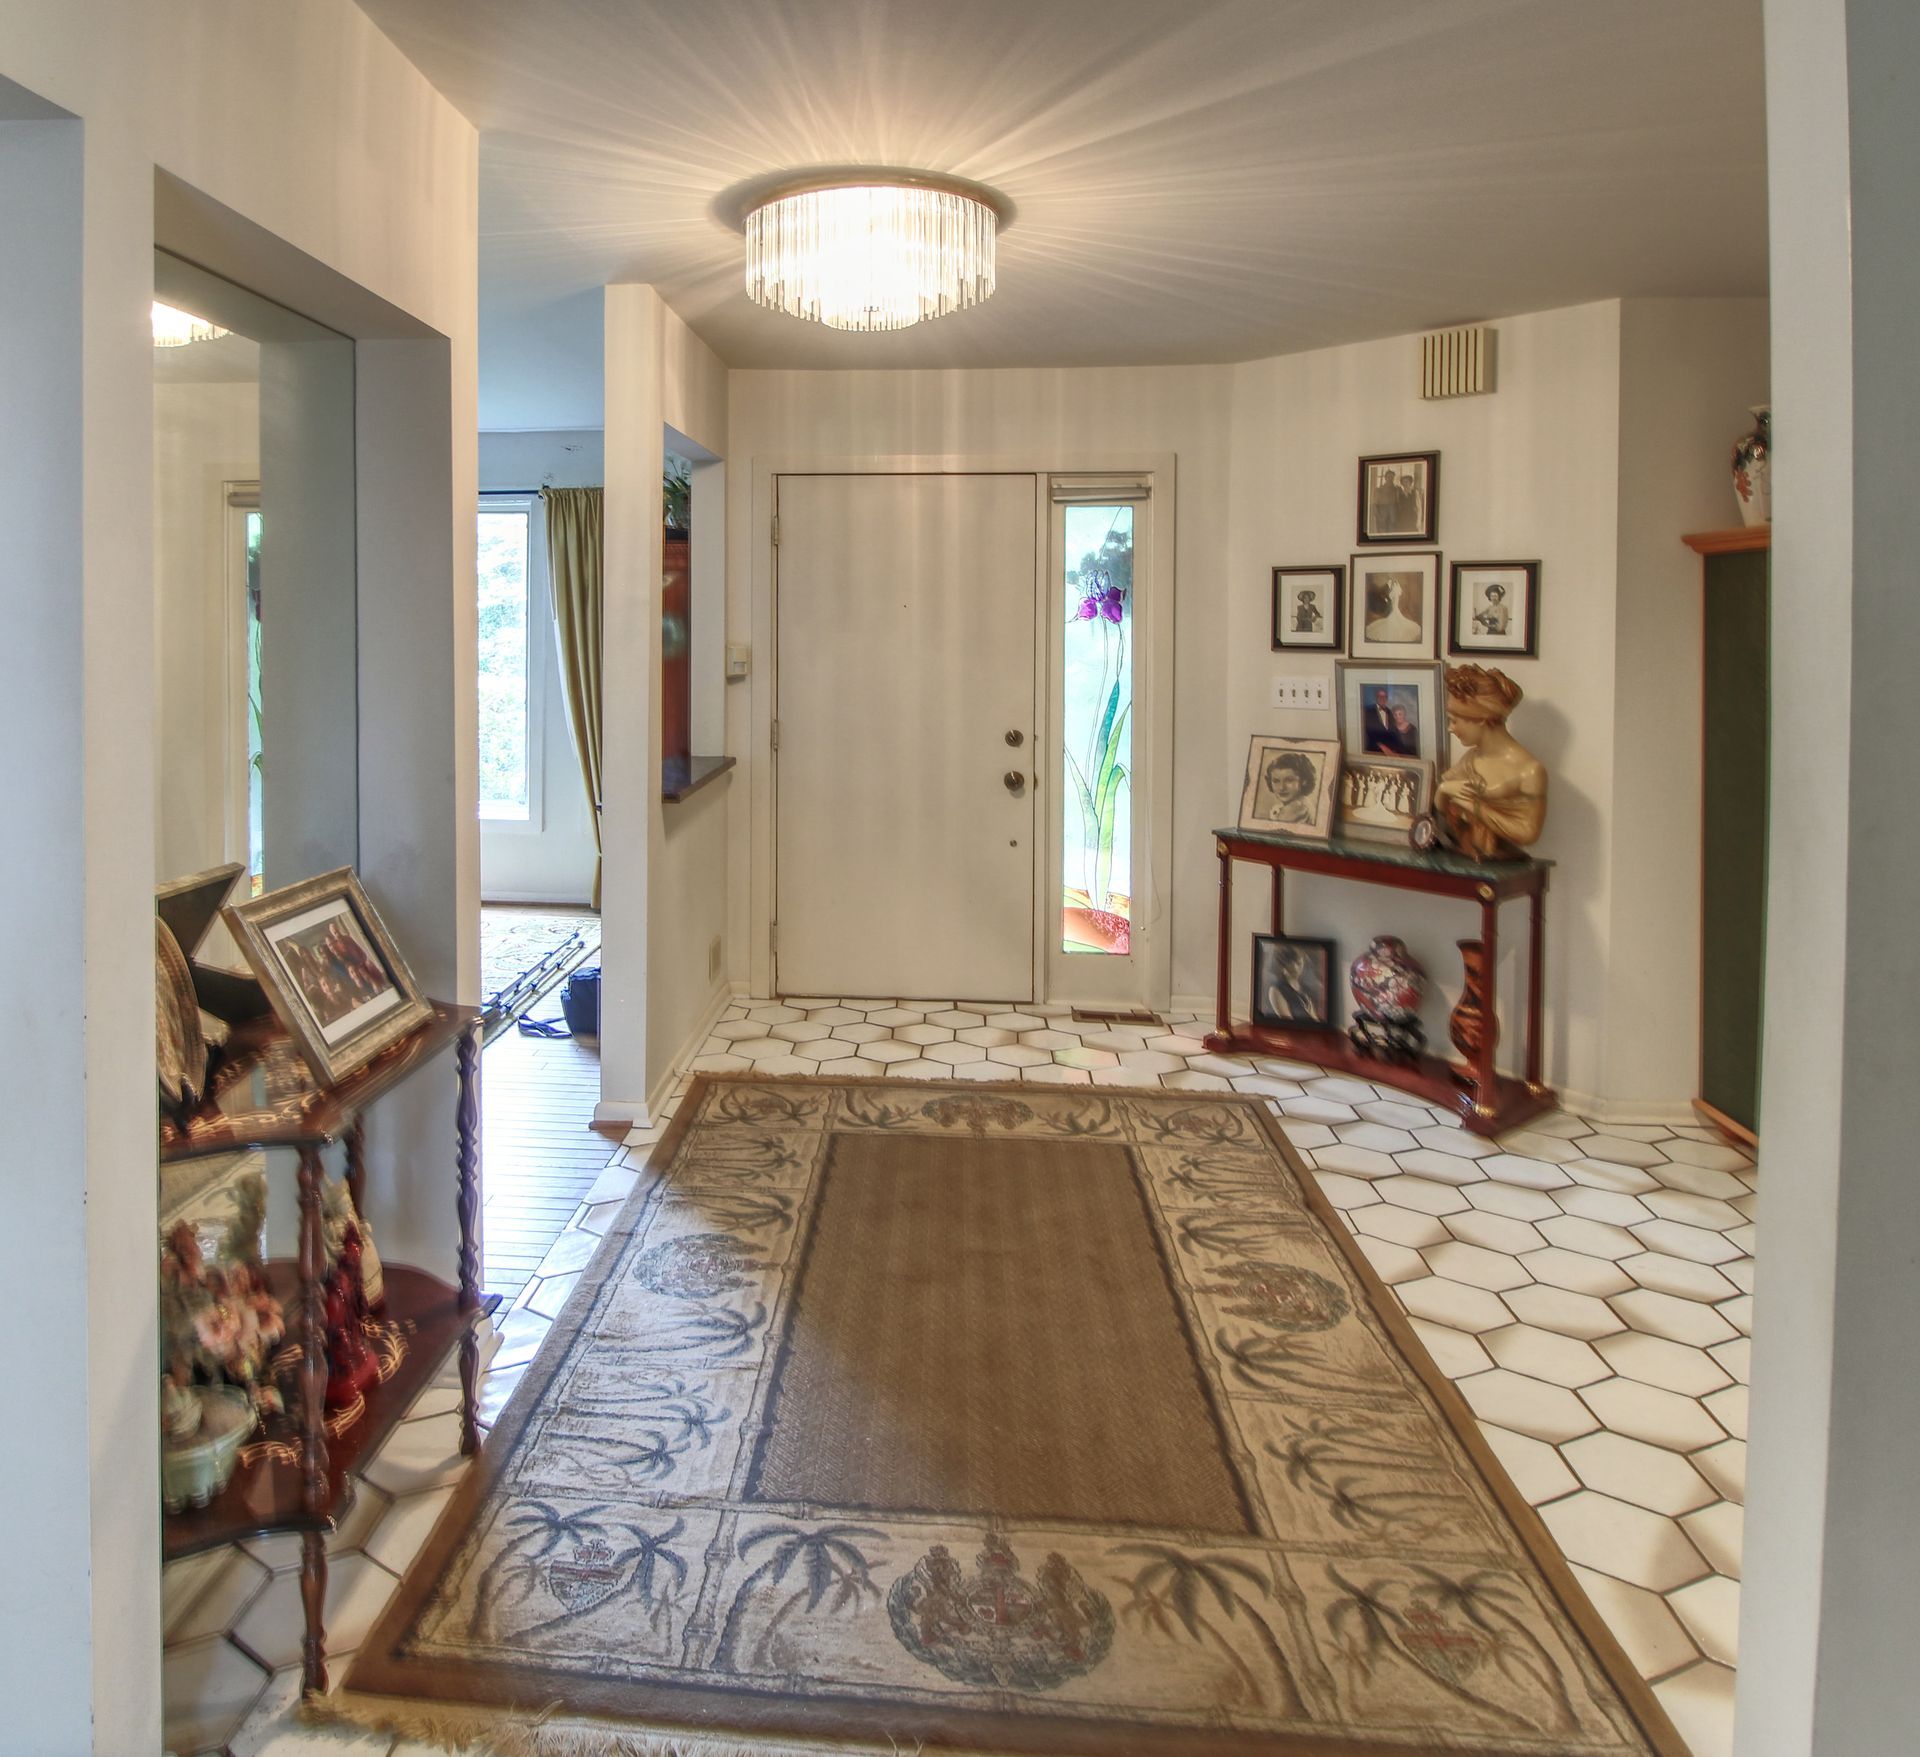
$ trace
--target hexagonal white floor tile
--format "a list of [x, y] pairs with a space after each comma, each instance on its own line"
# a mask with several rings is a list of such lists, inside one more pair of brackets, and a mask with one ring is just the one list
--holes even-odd
[[1737, 1662], [1740, 1586], [1733, 1580], [1718, 1574], [1670, 1593], [1667, 1602], [1708, 1658], [1730, 1666]]
[[1697, 1661], [1699, 1655], [1691, 1639], [1660, 1595], [1575, 1564], [1572, 1572], [1601, 1617], [1643, 1677], [1656, 1678]]
[[[1545, 1241], [1530, 1223], [1476, 1208], [1446, 1216], [1443, 1223], [1452, 1235], [1465, 1243], [1492, 1251], [1515, 1255], [1544, 1247]], [[1529, 1272], [1524, 1279], [1529, 1282], [1532, 1278]]]
[[1468, 1208], [1470, 1204], [1457, 1187], [1403, 1174], [1377, 1181], [1376, 1188], [1381, 1198], [1398, 1206], [1437, 1216], [1442, 1216]]
[[1568, 1559], [1653, 1592], [1664, 1593], [1707, 1574], [1706, 1564], [1673, 1519], [1591, 1490], [1583, 1490], [1540, 1508], [1540, 1514]]
[[1597, 1340], [1594, 1345], [1617, 1373], [1659, 1388], [1698, 1398], [1732, 1381], [1705, 1351], [1632, 1330]]
[[1642, 1287], [1611, 1296], [1608, 1303], [1635, 1329], [1672, 1341], [1702, 1348], [1734, 1338], [1739, 1332], [1709, 1305]]
[[267, 1688], [270, 1674], [222, 1636], [166, 1649], [163, 1659], [164, 1742], [169, 1752], [196, 1753], [223, 1746], [246, 1718]]
[[1537, 1506], [1579, 1489], [1579, 1481], [1567, 1467], [1554, 1447], [1540, 1440], [1482, 1421], [1480, 1431], [1519, 1492], [1529, 1503]]
[[1602, 1300], [1589, 1295], [1570, 1292], [1560, 1287], [1536, 1283], [1532, 1286], [1513, 1289], [1504, 1298], [1509, 1307], [1522, 1322], [1564, 1336], [1587, 1341], [1626, 1329], [1625, 1322]]
[[1598, 1428], [1597, 1417], [1570, 1391], [1499, 1367], [1492, 1371], [1458, 1380], [1457, 1387], [1481, 1420], [1550, 1444], [1560, 1444]]
[[1395, 1290], [1404, 1307], [1415, 1316], [1472, 1334], [1505, 1326], [1513, 1322], [1509, 1311], [1492, 1292], [1437, 1276], [1400, 1284]]
[[1424, 1245], [1441, 1243], [1448, 1235], [1443, 1221], [1431, 1215], [1382, 1202], [1356, 1217], [1357, 1231], [1417, 1249]]
[[1692, 1454], [1689, 1459], [1700, 1474], [1728, 1500], [1744, 1505], [1744, 1489], [1747, 1449], [1746, 1442], [1730, 1439]]
[[1675, 1517], [1713, 1503], [1716, 1493], [1682, 1457], [1662, 1448], [1614, 1432], [1591, 1433], [1562, 1447], [1563, 1458], [1587, 1486], [1646, 1509]]
[[1495, 1292], [1528, 1284], [1532, 1278], [1515, 1256], [1450, 1239], [1445, 1243], [1428, 1248], [1423, 1254], [1436, 1274]]
[[1719, 1441], [1718, 1425], [1695, 1399], [1620, 1376], [1582, 1388], [1582, 1396], [1609, 1430], [1679, 1453], [1688, 1453]]
[[[323, 1612], [330, 1652], [344, 1652], [358, 1648], [397, 1584], [397, 1578], [363, 1554], [354, 1553], [336, 1559], [330, 1564]], [[278, 1575], [235, 1626], [233, 1633], [247, 1648], [274, 1669], [298, 1662], [305, 1627], [298, 1574]]]
[[1585, 1342], [1525, 1324], [1518, 1324], [1482, 1335], [1482, 1343], [1500, 1366], [1563, 1388], [1576, 1389], [1613, 1376], [1611, 1368]]
[[1475, 1338], [1449, 1327], [1409, 1316], [1410, 1325], [1426, 1351], [1443, 1374], [1453, 1380], [1491, 1369], [1491, 1360]]

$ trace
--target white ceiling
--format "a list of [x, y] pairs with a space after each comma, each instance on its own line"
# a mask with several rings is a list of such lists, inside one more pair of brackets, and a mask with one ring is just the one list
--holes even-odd
[[[649, 280], [731, 366], [1013, 366], [1233, 361], [1619, 295], [1762, 293], [1767, 259], [1760, 0], [677, 0], [360, 0], [376, 21], [481, 130], [482, 417], [488, 428], [600, 424], [599, 286]], [[891, 335], [844, 335], [752, 306], [741, 289], [741, 242], [715, 210], [730, 187], [789, 167], [879, 162], [961, 174], [1000, 188], [1019, 210], [1000, 241], [999, 292], [983, 306]]]

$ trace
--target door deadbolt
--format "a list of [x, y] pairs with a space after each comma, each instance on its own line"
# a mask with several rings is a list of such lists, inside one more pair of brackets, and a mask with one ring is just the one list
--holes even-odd
[[1024, 736], [1022, 732], [1016, 729], [1009, 729], [1005, 734], [1005, 743], [1011, 747], [1018, 747], [1024, 742]]

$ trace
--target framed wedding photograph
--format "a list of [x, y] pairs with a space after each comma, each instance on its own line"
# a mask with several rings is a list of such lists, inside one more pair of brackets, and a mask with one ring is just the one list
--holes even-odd
[[1352, 658], [1390, 661], [1420, 661], [1434, 658], [1439, 652], [1438, 603], [1441, 556], [1433, 551], [1405, 551], [1393, 553], [1355, 554], [1351, 563], [1348, 654]]
[[342, 868], [224, 909], [223, 915], [275, 1012], [319, 1080], [333, 1085], [429, 1019], [433, 1013], [351, 868]]
[[1343, 649], [1346, 568], [1338, 564], [1318, 567], [1273, 567], [1272, 572], [1272, 650], [1329, 651], [1338, 655]]
[[1323, 840], [1331, 835], [1335, 812], [1335, 793], [1342, 756], [1340, 742], [1254, 734], [1250, 743], [1238, 821], [1242, 830], [1270, 831]]
[[1536, 561], [1456, 562], [1451, 566], [1448, 652], [1455, 655], [1494, 654], [1530, 658], [1538, 657], [1538, 604], [1540, 563]]
[[1415, 665], [1379, 665], [1343, 661], [1336, 664], [1336, 704], [1345, 756], [1351, 760], [1377, 756], [1413, 758], [1439, 766], [1448, 749], [1442, 664], [1434, 663]]
[[1356, 540], [1362, 544], [1437, 543], [1438, 452], [1365, 456], [1359, 459], [1359, 493]]
[[1334, 942], [1323, 939], [1303, 939], [1284, 935], [1254, 934], [1250, 1016], [1254, 1025], [1271, 1029], [1331, 1026]]
[[1431, 813], [1435, 766], [1419, 759], [1389, 756], [1348, 757], [1343, 760], [1337, 826], [1341, 834], [1351, 837], [1412, 845], [1413, 826]]

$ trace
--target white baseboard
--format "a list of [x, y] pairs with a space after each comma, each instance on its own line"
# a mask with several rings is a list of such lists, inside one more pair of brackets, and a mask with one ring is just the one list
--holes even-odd
[[660, 1118], [665, 1104], [689, 1061], [694, 1058], [735, 993], [734, 985], [723, 983], [716, 988], [695, 1024], [669, 1061], [666, 1069], [644, 1102], [603, 1098], [596, 1104], [594, 1118], [595, 1123], [625, 1123], [632, 1127], [647, 1128]]
[[1199, 1014], [1203, 1020], [1212, 1020], [1216, 1002], [1215, 995], [1206, 995], [1173, 996], [1167, 1010], [1178, 1013], [1190, 1012]]
[[524, 905], [542, 905], [575, 909], [589, 909], [591, 901], [590, 896], [584, 895], [557, 896], [541, 892], [525, 892], [500, 890], [486, 892], [481, 899], [483, 905], [493, 903]]
[[1671, 1127], [1680, 1124], [1694, 1125], [1701, 1121], [1690, 1100], [1613, 1099], [1564, 1089], [1559, 1095], [1562, 1109], [1596, 1122]]

